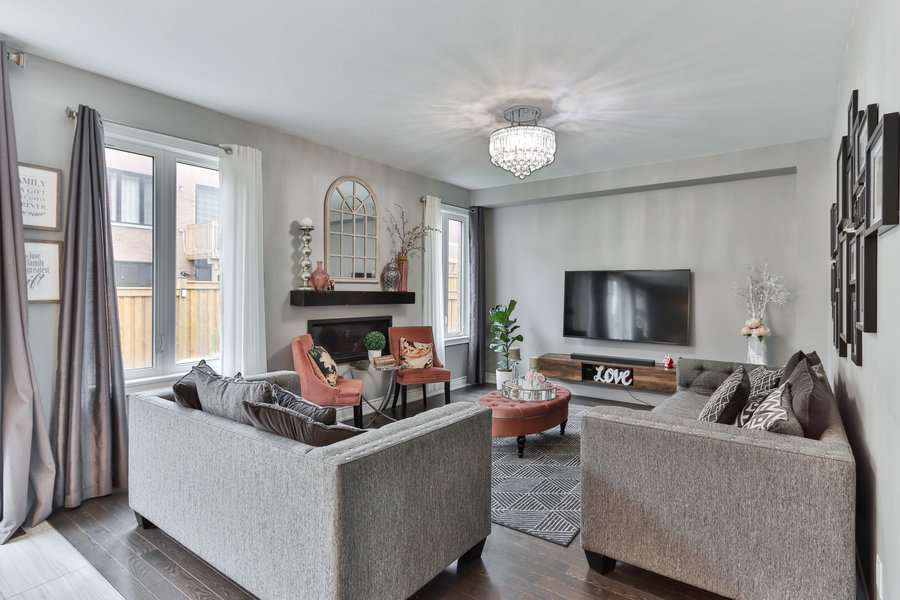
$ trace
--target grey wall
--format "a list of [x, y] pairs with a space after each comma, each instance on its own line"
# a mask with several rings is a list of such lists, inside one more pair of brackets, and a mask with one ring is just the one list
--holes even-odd
[[[783, 275], [795, 296], [786, 306], [774, 308], [768, 321], [776, 334], [770, 340], [770, 362], [783, 362], [796, 347], [827, 349], [828, 337], [821, 324], [829, 318], [827, 244], [818, 230], [827, 231], [828, 217], [820, 211], [823, 166], [826, 144], [819, 141], [603, 174], [583, 187], [572, 187], [572, 181], [560, 180], [555, 188], [542, 181], [537, 191], [529, 191], [526, 184], [472, 193], [475, 201], [502, 207], [509, 198], [529, 203], [523, 206], [506, 206], [489, 211], [486, 226], [488, 265], [488, 298], [492, 304], [518, 299], [517, 312], [524, 334], [523, 357], [550, 352], [574, 352], [660, 359], [666, 354], [743, 361], [747, 342], [738, 333], [746, 317], [744, 305], [733, 289], [749, 265], [768, 263], [772, 270]], [[573, 339], [561, 336], [564, 270], [593, 269], [663, 269], [686, 268], [693, 270], [693, 341], [689, 347]], [[705, 184], [681, 185], [680, 181], [760, 169], [795, 167], [797, 173]], [[615, 388], [575, 386], [583, 394], [628, 401], [635, 398]], [[651, 182], [663, 189], [589, 197], [590, 188], [606, 195], [606, 188], [596, 183], [600, 180], [618, 190], [623, 184], [638, 189]], [[567, 193], [589, 196], [541, 203], [540, 194], [553, 196]], [[662, 397], [650, 394], [635, 394], [644, 402], [657, 403]]]
[[[900, 479], [897, 466], [900, 455], [900, 407], [897, 397], [900, 356], [900, 316], [896, 309], [900, 301], [900, 228], [896, 228], [878, 238], [878, 333], [863, 335], [863, 367], [832, 354], [835, 385], [853, 446], [858, 468], [858, 538], [862, 563], [867, 576], [871, 599], [879, 598], [875, 583], [875, 555], [880, 556], [884, 569], [884, 585], [880, 596], [886, 600], [900, 597]], [[859, 88], [861, 106], [878, 102], [882, 113], [900, 111], [900, 78], [897, 74], [900, 63], [900, 4], [894, 0], [861, 0], [856, 11], [848, 46], [846, 73], [836, 92], [837, 111], [834, 117], [834, 134], [831, 140], [830, 181], [834, 181], [834, 158], [840, 138], [846, 131], [846, 109], [851, 89]], [[819, 199], [820, 212], [826, 212], [834, 197], [833, 192]]]
[[[291, 221], [310, 215], [318, 228], [314, 234], [313, 258], [321, 258], [324, 250], [322, 236], [324, 195], [331, 182], [341, 175], [357, 175], [373, 186], [379, 201], [381, 214], [395, 203], [404, 206], [410, 215], [422, 215], [422, 206], [417, 199], [429, 193], [459, 206], [468, 206], [470, 196], [467, 190], [372, 162], [268, 128], [31, 55], [25, 69], [12, 69], [11, 84], [20, 161], [68, 170], [74, 124], [64, 116], [66, 105], [88, 104], [99, 110], [106, 119], [172, 135], [210, 143], [236, 143], [261, 149], [264, 169], [265, 285], [269, 368], [291, 368], [290, 339], [306, 331], [306, 319], [391, 314], [396, 324], [421, 323], [421, 306], [300, 308], [289, 306], [288, 297], [292, 282], [291, 236], [288, 229]], [[32, 304], [29, 309], [32, 347], [39, 372], [39, 387], [46, 407], [51, 401], [55, 376], [58, 305]], [[411, 290], [421, 288], [421, 260], [411, 260]], [[451, 349], [451, 365], [464, 364], [464, 347]], [[380, 255], [385, 257], [391, 249], [383, 220]], [[62, 239], [62, 234], [27, 231], [28, 238]], [[454, 369], [454, 377], [465, 375], [462, 370]]]

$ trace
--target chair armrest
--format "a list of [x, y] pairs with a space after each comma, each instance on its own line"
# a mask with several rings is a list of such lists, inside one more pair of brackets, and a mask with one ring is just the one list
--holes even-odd
[[340, 573], [336, 574], [342, 597], [379, 599], [408, 597], [490, 533], [491, 418], [489, 409], [474, 404], [461, 402], [438, 408], [333, 445], [311, 451], [307, 457], [335, 466], [337, 477], [337, 524]]
[[[848, 443], [824, 442], [766, 432], [742, 430], [728, 425], [702, 423], [695, 420], [613, 407], [598, 407], [585, 415], [582, 434], [583, 547], [729, 597], [789, 597], [793, 599], [851, 598], [854, 584], [855, 489], [855, 463]], [[767, 577], [773, 573], [817, 573], [817, 577]]]

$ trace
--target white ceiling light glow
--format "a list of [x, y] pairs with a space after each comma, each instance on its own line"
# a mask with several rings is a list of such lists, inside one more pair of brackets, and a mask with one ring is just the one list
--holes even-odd
[[492, 164], [513, 173], [516, 177], [523, 179], [535, 171], [552, 163], [555, 159], [556, 145], [556, 136], [553, 130], [537, 125], [542, 111], [535, 106], [517, 105], [504, 111], [504, 117], [511, 125], [497, 130], [490, 135], [489, 151]]

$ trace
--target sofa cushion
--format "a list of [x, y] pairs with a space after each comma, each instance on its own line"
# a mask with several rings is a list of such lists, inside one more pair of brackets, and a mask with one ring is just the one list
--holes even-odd
[[[181, 406], [198, 410], [202, 410], [197, 391], [197, 383], [198, 373], [203, 373], [209, 376], [217, 377], [218, 373], [207, 364], [205, 360], [201, 360], [198, 364], [191, 368], [191, 370], [177, 381], [173, 386], [174, 401]], [[239, 373], [234, 377], [238, 378], [242, 375]]]
[[302, 413], [287, 407], [272, 403], [264, 403], [249, 401], [242, 402], [244, 413], [248, 421], [256, 428], [312, 446], [318, 447], [325, 446], [365, 433], [366, 430], [339, 424], [325, 424], [317, 421]]
[[282, 407], [287, 408], [305, 415], [318, 422], [328, 425], [332, 425], [336, 423], [336, 410], [331, 407], [321, 407], [278, 385], [273, 385], [273, 399], [274, 403]]
[[745, 426], [746, 429], [764, 430], [789, 435], [804, 437], [804, 432], [802, 427], [791, 407], [790, 384], [784, 383], [770, 392], [758, 405], [753, 414]]
[[713, 423], [734, 423], [737, 416], [748, 400], [750, 388], [749, 378], [742, 366], [738, 366], [734, 371], [713, 393], [699, 415], [698, 420]]
[[273, 385], [267, 381], [250, 381], [242, 379], [223, 378], [198, 372], [197, 383], [198, 397], [203, 411], [218, 416], [246, 424], [252, 424], [243, 411], [242, 401], [250, 401], [262, 403], [272, 403], [274, 398], [273, 391]]
[[823, 375], [819, 377], [815, 371], [820, 365], [809, 367], [808, 359], [800, 362], [788, 381], [791, 387], [792, 407], [802, 425], [806, 436], [813, 439], [819, 439], [832, 420], [831, 411], [835, 403], [833, 393]]
[[773, 390], [779, 386], [784, 371], [784, 367], [775, 369], [763, 366], [759, 366], [751, 370], [749, 375], [750, 381], [750, 400], [763, 399]]
[[673, 395], [667, 398], [652, 410], [653, 413], [673, 416], [696, 420], [709, 399], [708, 395], [701, 394], [688, 390], [680, 390]]

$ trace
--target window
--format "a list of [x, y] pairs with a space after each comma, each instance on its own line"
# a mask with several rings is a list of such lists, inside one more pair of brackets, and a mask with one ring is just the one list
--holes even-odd
[[467, 211], [445, 206], [443, 210], [444, 270], [445, 316], [445, 341], [456, 342], [468, 341], [468, 323], [469, 319], [468, 306], [468, 261], [469, 217]]
[[221, 253], [218, 158], [216, 148], [197, 143], [112, 124], [105, 124], [108, 191], [123, 362], [128, 380], [169, 375], [186, 371], [190, 365], [201, 359], [215, 362], [219, 358], [221, 336], [220, 313], [220, 259]]

